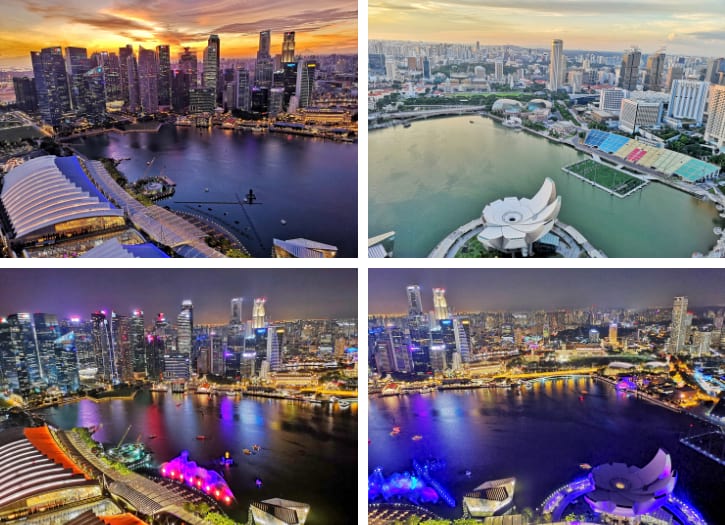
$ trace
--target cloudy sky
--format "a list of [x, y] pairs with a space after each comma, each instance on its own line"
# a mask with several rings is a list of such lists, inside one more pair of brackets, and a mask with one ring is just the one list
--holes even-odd
[[257, 297], [267, 297], [266, 313], [273, 320], [357, 317], [357, 278], [355, 269], [290, 269], [284, 270], [232, 269], [6, 269], [0, 271], [0, 318], [12, 313], [37, 312], [56, 314], [60, 319], [75, 316], [88, 318], [91, 312], [103, 309], [129, 315], [135, 308], [144, 310], [147, 323], [159, 312], [164, 312], [169, 320], [176, 319], [182, 300], [189, 299], [193, 301], [195, 323], [227, 323], [230, 317], [230, 300], [234, 297], [244, 297], [244, 318], [251, 318], [253, 300]]
[[553, 38], [562, 38], [565, 49], [576, 49], [619, 51], [634, 44], [639, 46], [646, 54], [665, 46], [668, 53], [690, 55], [725, 56], [725, 0], [698, 0], [690, 2], [678, 0], [421, 0], [410, 2], [406, 0], [369, 0], [369, 26], [370, 38], [444, 42], [521, 45], [527, 47], [549, 47]]
[[249, 1], [244, 0], [3, 0], [0, 19], [0, 67], [30, 65], [29, 51], [51, 46], [72, 46], [87, 47], [90, 52], [101, 50], [117, 51], [119, 47], [129, 44], [153, 47], [159, 44], [172, 44], [172, 53], [176, 57], [181, 46], [195, 47], [200, 60], [209, 34], [220, 34], [222, 58], [250, 57], [256, 54], [259, 31], [272, 29], [272, 54], [281, 53], [282, 31], [296, 31], [296, 51], [301, 54], [355, 52], [357, 48], [357, 0], [316, 0], [312, 2], [281, 0]]
[[405, 287], [410, 284], [418, 284], [421, 288], [421, 297], [426, 310], [432, 309], [432, 287], [445, 287], [448, 305], [456, 311], [490, 311], [577, 308], [593, 306], [634, 308], [663, 307], [671, 306], [674, 296], [687, 296], [691, 306], [710, 306], [725, 305], [725, 270], [705, 269], [444, 269], [371, 269], [369, 273], [369, 313], [398, 313], [407, 311], [407, 299]]

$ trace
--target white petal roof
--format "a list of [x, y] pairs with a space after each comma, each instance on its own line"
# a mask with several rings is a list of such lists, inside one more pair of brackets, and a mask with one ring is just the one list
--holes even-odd
[[31, 160], [13, 169], [6, 175], [0, 199], [8, 215], [16, 237], [22, 237], [38, 230], [57, 224], [76, 219], [106, 216], [123, 216], [123, 211], [115, 208], [96, 190], [85, 176], [76, 158], [58, 158], [54, 156], [43, 156]]
[[483, 209], [482, 216], [484, 228], [477, 238], [487, 247], [503, 251], [510, 251], [524, 248], [542, 237], [552, 229], [557, 218], [561, 204], [561, 199], [556, 193], [555, 185], [552, 179], [546, 178], [541, 188], [532, 199], [509, 197], [497, 200], [489, 204]]

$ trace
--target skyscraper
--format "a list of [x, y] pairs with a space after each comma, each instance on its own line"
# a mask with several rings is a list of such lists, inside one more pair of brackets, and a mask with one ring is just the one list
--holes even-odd
[[711, 85], [708, 106], [708, 118], [704, 136], [705, 140], [716, 144], [720, 149], [725, 143], [725, 85]]
[[118, 384], [118, 378], [117, 359], [111, 333], [111, 326], [104, 311], [98, 311], [91, 314], [93, 351], [96, 358], [98, 373], [98, 379], [107, 383]]
[[159, 69], [156, 54], [153, 50], [144, 48], [139, 45], [138, 66], [139, 99], [141, 110], [145, 113], [154, 113], [158, 112], [159, 100], [158, 85], [159, 87]]
[[130, 44], [119, 49], [119, 70], [122, 100], [128, 104], [130, 95], [129, 90], [129, 78], [128, 71], [129, 57], [133, 57], [133, 49]]
[[170, 48], [168, 45], [157, 45], [156, 50], [158, 65], [158, 84], [157, 88], [158, 96], [158, 106], [169, 106], [171, 103], [171, 77]]
[[84, 95], [83, 88], [83, 76], [90, 68], [90, 62], [87, 56], [87, 52], [86, 48], [74, 47], [66, 47], [65, 51], [66, 69], [69, 79], [72, 107], [74, 111], [79, 112], [81, 108]]
[[685, 119], [694, 120], [697, 126], [702, 125], [709, 84], [707, 82], [688, 80], [674, 80], [672, 84], [671, 95], [668, 110], [668, 116], [678, 119]]
[[633, 47], [623, 53], [618, 86], [626, 90], [633, 91], [637, 89], [641, 56], [641, 51], [637, 48]]
[[255, 85], [259, 87], [264, 87], [269, 88], [272, 84], [274, 66], [270, 53], [270, 48], [271, 30], [266, 30], [259, 33], [259, 45], [255, 67]]
[[140, 104], [140, 90], [138, 70], [137, 61], [135, 56], [132, 54], [126, 58], [127, 87], [128, 97], [127, 104], [129, 111], [133, 112], [138, 111]]
[[301, 60], [298, 64], [296, 89], [295, 93], [298, 103], [298, 108], [305, 108], [311, 105], [313, 98], [315, 75], [317, 67], [317, 62], [313, 60]]
[[232, 324], [239, 324], [243, 323], [243, 298], [241, 297], [231, 299], [231, 315], [230, 319]]
[[438, 321], [450, 318], [446, 301], [445, 296], [445, 289], [441, 288], [433, 288], [433, 298], [434, 312], [435, 320]]
[[178, 65], [179, 70], [189, 74], [190, 89], [198, 87], [198, 66], [196, 53], [192, 51], [189, 47], [184, 47], [184, 51], [180, 54]]
[[429, 58], [426, 55], [423, 59], [423, 78], [428, 81], [431, 77], [431, 71]]
[[266, 315], [265, 308], [266, 298], [262, 297], [263, 298], [255, 298], [253, 307], [252, 326], [253, 329], [260, 329], [266, 327]]
[[453, 318], [453, 327], [455, 339], [455, 344], [456, 352], [460, 355], [461, 363], [468, 363], [470, 360], [470, 342], [468, 333], [467, 333], [465, 325], [462, 320], [457, 317]]
[[83, 116], [91, 123], [95, 125], [102, 124], [106, 117], [106, 90], [104, 78], [104, 71], [102, 67], [97, 66], [88, 70], [82, 77], [82, 93], [81, 104], [77, 111], [78, 115]]
[[295, 34], [294, 30], [289, 32], [285, 32], [282, 47], [282, 52], [281, 61], [284, 65], [284, 63], [291, 63], [295, 61], [294, 55], [295, 47]]
[[618, 342], [618, 327], [616, 323], [611, 323], [609, 327], [609, 343], [613, 346], [617, 346]]
[[248, 112], [251, 108], [251, 89], [249, 71], [243, 66], [238, 66], [236, 70], [237, 108]]
[[69, 332], [58, 337], [54, 342], [54, 348], [57, 373], [56, 386], [64, 393], [69, 393], [77, 391], [80, 387], [79, 370], [79, 362], [77, 356], [77, 350], [75, 344], [75, 336], [74, 332]]
[[423, 311], [420, 287], [419, 285], [408, 285], [406, 289], [408, 301], [408, 313], [409, 317], [419, 316], [422, 315]]
[[553, 93], [563, 86], [565, 71], [565, 57], [563, 53], [563, 41], [559, 39], [554, 39], [552, 42], [552, 49], [550, 57], [549, 78], [549, 88]]
[[645, 90], [662, 91], [664, 86], [664, 76], [665, 54], [664, 52], [659, 52], [649, 56], [647, 62], [647, 69], [644, 86]]
[[725, 58], [716, 58], [709, 61], [707, 70], [705, 80], [713, 84], [722, 84], [725, 71]]
[[280, 346], [277, 333], [278, 326], [269, 326], [267, 330], [267, 348], [266, 359], [269, 366], [269, 370], [274, 371], [279, 370], [281, 364], [280, 355]]
[[191, 300], [184, 300], [181, 306], [181, 310], [177, 317], [177, 353], [188, 357], [191, 353], [192, 349], [193, 317], [193, 304]]
[[48, 124], [55, 126], [60, 124], [65, 114], [71, 112], [71, 98], [62, 51], [60, 47], [43, 48], [40, 52], [31, 52], [31, 58], [34, 74], [39, 108], [42, 120]]
[[218, 35], [213, 34], [209, 36], [208, 43], [204, 53], [204, 66], [202, 87], [210, 89], [216, 95], [221, 92], [222, 87], [219, 80], [220, 74], [220, 40]]
[[687, 341], [687, 323], [688, 317], [687, 313], [688, 305], [688, 298], [684, 296], [674, 298], [672, 313], [672, 319], [670, 333], [670, 351], [674, 353], [681, 353]]
[[91, 67], [101, 67], [103, 70], [103, 79], [105, 91], [105, 97], [107, 101], [114, 101], [123, 100], [120, 70], [120, 63], [118, 55], [102, 51], [103, 52], [94, 53], [91, 58]]
[[144, 318], [144, 312], [138, 309], [133, 311], [130, 320], [130, 344], [133, 362], [133, 371], [137, 373], [148, 374], [146, 351], [146, 344]]
[[16, 102], [17, 107], [22, 111], [31, 112], [37, 111], [38, 105], [36, 89], [34, 79], [27, 77], [13, 77], [13, 84]]
[[684, 79], [684, 68], [680, 65], [672, 65], [668, 71], [666, 78], [666, 91], [670, 91], [674, 80], [680, 80]]

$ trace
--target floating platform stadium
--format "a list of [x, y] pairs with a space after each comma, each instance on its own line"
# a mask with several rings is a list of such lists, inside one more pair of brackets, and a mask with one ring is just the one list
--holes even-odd
[[687, 182], [694, 183], [715, 178], [720, 174], [720, 167], [671, 150], [656, 147], [646, 143], [617, 134], [596, 130], [590, 130], [584, 140], [584, 145], [615, 156], [635, 165], [654, 170], [665, 175], [677, 177]]
[[586, 159], [561, 168], [563, 171], [593, 185], [618, 197], [623, 198], [632, 194], [646, 185], [648, 181], [643, 180], [632, 174], [606, 164], [590, 159]]

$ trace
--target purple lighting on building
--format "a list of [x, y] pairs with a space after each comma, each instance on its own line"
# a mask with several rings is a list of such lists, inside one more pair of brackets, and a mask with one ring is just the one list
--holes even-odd
[[161, 475], [166, 478], [171, 479], [197, 489], [206, 493], [218, 500], [228, 504], [234, 499], [234, 495], [229, 488], [225, 480], [217, 472], [200, 467], [193, 461], [189, 461], [189, 455], [188, 451], [183, 451], [179, 456], [161, 465], [160, 470]]

